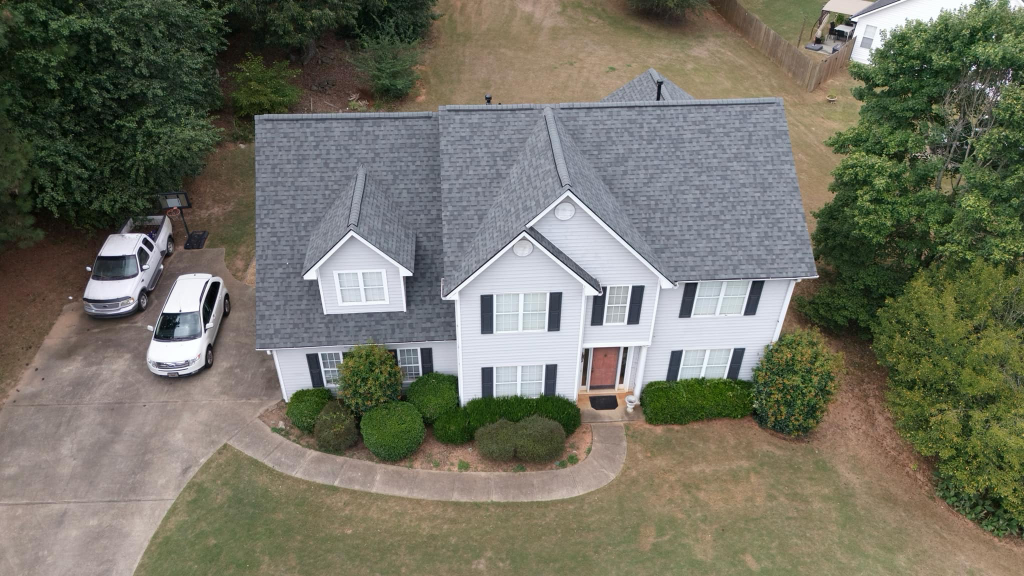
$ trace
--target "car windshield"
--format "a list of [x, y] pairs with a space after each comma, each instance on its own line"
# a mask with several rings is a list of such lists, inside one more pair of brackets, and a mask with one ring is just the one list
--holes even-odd
[[201, 335], [201, 331], [200, 316], [198, 312], [188, 312], [186, 313], [163, 313], [159, 318], [154, 333], [154, 339], [162, 341], [176, 341], [191, 340], [197, 338]]
[[138, 264], [135, 255], [126, 255], [124, 256], [101, 256], [96, 259], [92, 272], [92, 279], [99, 280], [120, 280], [135, 277], [138, 273]]

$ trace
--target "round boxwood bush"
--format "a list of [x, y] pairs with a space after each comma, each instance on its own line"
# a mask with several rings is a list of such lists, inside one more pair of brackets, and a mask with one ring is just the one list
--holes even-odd
[[542, 396], [536, 400], [536, 414], [548, 418], [557, 422], [562, 426], [566, 436], [573, 434], [581, 424], [581, 413], [580, 409], [576, 403], [560, 396]]
[[784, 335], [775, 343], [767, 347], [760, 364], [754, 369], [752, 395], [755, 418], [759, 424], [774, 431], [793, 436], [803, 435], [814, 429], [821, 420], [834, 393], [836, 377], [841, 361], [839, 355], [828, 351], [823, 338], [819, 332], [802, 330]]
[[441, 415], [459, 408], [458, 381], [455, 376], [437, 373], [428, 373], [415, 380], [409, 387], [406, 394], [408, 402], [412, 403], [422, 414], [425, 424], [433, 424]]
[[403, 459], [415, 452], [424, 439], [425, 429], [421, 415], [412, 404], [405, 402], [392, 402], [372, 409], [365, 413], [361, 419], [360, 428], [365, 445], [375, 456], [385, 461], [395, 461]]
[[548, 462], [556, 460], [560, 457], [565, 448], [565, 432], [562, 426], [553, 420], [537, 415], [526, 418], [516, 425], [515, 440], [515, 454], [518, 459], [529, 462]]
[[286, 409], [286, 415], [295, 427], [302, 431], [310, 434], [313, 433], [317, 417], [321, 411], [332, 399], [332, 395], [330, 391], [324, 388], [315, 388], [296, 391], [292, 395]]
[[399, 399], [402, 389], [402, 373], [390, 351], [382, 346], [374, 344], [368, 344], [354, 347], [345, 353], [339, 372], [339, 399], [356, 414], [363, 414], [373, 408]]
[[503, 419], [494, 423], [485, 425], [476, 431], [475, 438], [478, 450], [486, 459], [502, 462], [507, 462], [514, 459], [516, 452], [516, 436], [518, 432], [518, 425]]
[[461, 445], [469, 442], [473, 439], [474, 431], [470, 423], [470, 419], [467, 412], [463, 407], [443, 414], [434, 421], [433, 428], [433, 433], [435, 438], [439, 441], [446, 444]]
[[318, 448], [323, 451], [333, 453], [341, 453], [354, 444], [359, 436], [358, 428], [354, 414], [338, 402], [334, 401], [327, 404], [317, 417], [314, 432]]

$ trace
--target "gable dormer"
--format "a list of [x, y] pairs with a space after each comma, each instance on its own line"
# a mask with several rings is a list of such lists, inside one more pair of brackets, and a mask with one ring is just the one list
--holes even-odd
[[336, 200], [325, 212], [321, 220], [310, 236], [303, 268], [303, 279], [318, 282], [323, 314], [340, 314], [402, 311], [406, 310], [405, 277], [413, 276], [415, 253], [415, 234], [401, 218], [384, 188], [373, 180], [361, 165], [350, 185], [343, 189]]

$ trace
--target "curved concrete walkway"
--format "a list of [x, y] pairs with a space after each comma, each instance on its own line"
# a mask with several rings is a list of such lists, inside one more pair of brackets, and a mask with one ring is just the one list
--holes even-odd
[[431, 500], [473, 502], [517, 502], [557, 500], [579, 496], [607, 485], [619, 474], [625, 461], [626, 445], [623, 425], [619, 423], [592, 424], [593, 436], [591, 453], [578, 465], [559, 470], [517, 473], [505, 472], [460, 472], [421, 470], [336, 456], [305, 448], [271, 431], [267, 424], [255, 419], [228, 441], [230, 445], [281, 472], [310, 481], [356, 490], [388, 495]]

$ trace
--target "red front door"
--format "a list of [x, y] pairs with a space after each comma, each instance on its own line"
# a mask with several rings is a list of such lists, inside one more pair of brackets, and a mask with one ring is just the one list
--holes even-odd
[[618, 365], [618, 358], [620, 349], [617, 347], [611, 347], [607, 348], [594, 348], [592, 355], [590, 382], [590, 389], [614, 388], [615, 384], [615, 378]]

